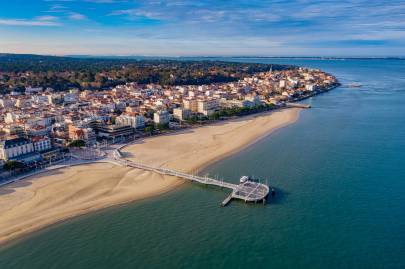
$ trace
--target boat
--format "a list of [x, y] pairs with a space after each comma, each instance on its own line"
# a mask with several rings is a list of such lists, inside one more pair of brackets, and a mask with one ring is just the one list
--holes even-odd
[[362, 87], [362, 84], [358, 83], [352, 83], [348, 84], [348, 87], [353, 88], [354, 88]]
[[240, 179], [240, 183], [244, 183], [250, 180], [249, 176], [242, 176]]

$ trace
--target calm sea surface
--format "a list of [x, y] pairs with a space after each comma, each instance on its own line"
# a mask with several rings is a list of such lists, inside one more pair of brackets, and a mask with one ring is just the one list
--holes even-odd
[[313, 108], [303, 111], [298, 122], [277, 132], [246, 150], [207, 169], [206, 173], [217, 175], [236, 182], [241, 175], [247, 174], [267, 179], [278, 191], [276, 198], [265, 206], [232, 202], [226, 209], [218, 206], [228, 193], [224, 190], [189, 184], [160, 197], [104, 210], [70, 220], [33, 234], [21, 240], [0, 248], [0, 269], [87, 268], [327, 268], [405, 268], [405, 60], [307, 60], [269, 59], [237, 59], [241, 61], [250, 61], [295, 64], [320, 68], [337, 76], [343, 84], [358, 82], [362, 84], [362, 88], [348, 88], [344, 86], [306, 101], [312, 104]]

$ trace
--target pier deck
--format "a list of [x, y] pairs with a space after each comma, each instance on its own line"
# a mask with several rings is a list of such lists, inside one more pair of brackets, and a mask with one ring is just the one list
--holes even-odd
[[159, 167], [155, 167], [148, 165], [132, 161], [122, 158], [122, 156], [118, 150], [115, 154], [115, 160], [124, 165], [135, 168], [154, 172], [165, 175], [173, 176], [197, 182], [201, 184], [218, 186], [218, 187], [231, 189], [233, 191], [228, 198], [223, 202], [227, 201], [225, 205], [229, 203], [231, 199], [238, 199], [242, 200], [246, 202], [253, 202], [260, 201], [264, 200], [267, 196], [269, 192], [269, 188], [267, 185], [257, 182], [249, 181], [239, 184], [235, 184], [215, 179], [208, 177], [204, 177], [196, 175], [186, 173], [178, 171], [171, 169]]
[[221, 204], [221, 206], [225, 206], [230, 203], [230, 202], [232, 199], [232, 192], [230, 195], [226, 197], [226, 198]]
[[311, 105], [307, 104], [297, 103], [287, 102], [286, 105], [288, 107], [303, 108], [307, 109], [311, 108]]

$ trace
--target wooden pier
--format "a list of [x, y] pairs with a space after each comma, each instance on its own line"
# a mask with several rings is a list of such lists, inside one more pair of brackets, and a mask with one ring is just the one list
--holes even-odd
[[307, 109], [311, 108], [311, 105], [307, 104], [297, 103], [288, 102], [287, 101], [286, 106], [289, 107], [303, 108]]
[[230, 195], [226, 197], [226, 199], [221, 203], [221, 207], [222, 205], [223, 207], [230, 203], [230, 201], [231, 201], [233, 197], [232, 196], [232, 192]]
[[242, 200], [246, 202], [253, 202], [262, 201], [268, 196], [269, 192], [269, 186], [258, 182], [251, 181], [247, 181], [243, 183], [239, 184], [235, 184], [207, 177], [207, 176], [202, 177], [197, 175], [189, 174], [171, 169], [158, 167], [155, 167], [137, 162], [131, 161], [123, 158], [118, 149], [114, 154], [115, 161], [116, 161], [123, 165], [135, 168], [154, 172], [165, 175], [173, 176], [185, 179], [202, 184], [207, 185], [212, 185], [217, 186], [223, 188], [227, 188], [232, 190], [232, 192], [222, 203], [223, 206], [227, 205], [232, 199], [238, 199]]

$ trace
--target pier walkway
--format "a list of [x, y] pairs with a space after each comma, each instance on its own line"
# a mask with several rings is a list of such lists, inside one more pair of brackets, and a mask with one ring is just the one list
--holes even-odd
[[242, 200], [246, 202], [250, 202], [265, 201], [266, 198], [269, 192], [269, 188], [267, 185], [257, 182], [251, 181], [247, 181], [243, 183], [239, 184], [235, 184], [215, 179], [205, 176], [200, 176], [186, 173], [178, 171], [171, 169], [159, 167], [155, 167], [145, 164], [137, 162], [132, 161], [122, 158], [121, 154], [118, 149], [114, 153], [114, 160], [123, 165], [135, 168], [158, 173], [164, 175], [174, 176], [185, 179], [202, 184], [207, 185], [211, 185], [232, 190], [232, 193], [225, 200], [222, 204], [223, 206], [230, 202], [231, 199], [238, 199]]
[[286, 107], [304, 108], [307, 109], [311, 108], [311, 105], [307, 104], [298, 103], [288, 102], [286, 103]]

